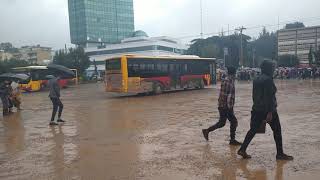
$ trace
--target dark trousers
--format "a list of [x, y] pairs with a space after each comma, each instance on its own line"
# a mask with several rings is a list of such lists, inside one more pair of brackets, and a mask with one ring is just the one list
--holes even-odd
[[235, 117], [233, 109], [223, 108], [219, 108], [218, 111], [219, 109], [220, 118], [218, 122], [214, 125], [209, 128], [208, 129], [209, 132], [211, 132], [217, 129], [221, 128], [225, 126], [227, 118], [230, 122], [230, 134], [231, 140], [235, 140], [236, 131], [238, 124], [237, 118]]
[[8, 96], [1, 95], [1, 99], [3, 106], [3, 113], [5, 116], [8, 112], [9, 114], [9, 105], [10, 107]]
[[[245, 151], [257, 132], [263, 121], [266, 120], [267, 114], [268, 113], [262, 112], [256, 112], [252, 111], [250, 128], [240, 149], [240, 150]], [[269, 124], [273, 131], [274, 138], [276, 145], [277, 150], [277, 154], [283, 154], [282, 136], [281, 131], [281, 126], [278, 114], [277, 112], [274, 112], [272, 117], [272, 122], [270, 123]]]
[[56, 114], [59, 108], [59, 110], [58, 118], [61, 118], [62, 113], [63, 109], [63, 105], [60, 99], [61, 98], [50, 98], [52, 102], [53, 106], [52, 117], [51, 116], [51, 121], [54, 121]]

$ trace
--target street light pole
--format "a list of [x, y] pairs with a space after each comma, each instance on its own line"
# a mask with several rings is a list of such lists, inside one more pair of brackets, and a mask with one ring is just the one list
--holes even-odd
[[253, 52], [253, 58], [252, 67], [255, 68], [255, 55], [256, 51], [254, 47]]
[[246, 30], [246, 28], [244, 28], [243, 26], [237, 29], [236, 30], [240, 32], [240, 42], [241, 40], [240, 45], [240, 59], [239, 63], [240, 67], [243, 67], [244, 64], [243, 59], [243, 30]]
[[200, 0], [200, 16], [201, 20], [200, 18], [201, 26], [201, 31], [200, 36], [201, 34], [201, 39], [203, 39], [203, 11], [202, 0]]

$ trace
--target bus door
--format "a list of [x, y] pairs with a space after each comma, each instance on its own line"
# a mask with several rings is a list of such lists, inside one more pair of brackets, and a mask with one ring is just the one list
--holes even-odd
[[215, 63], [210, 63], [210, 72], [211, 82], [209, 83], [213, 84], [216, 84], [216, 67]]

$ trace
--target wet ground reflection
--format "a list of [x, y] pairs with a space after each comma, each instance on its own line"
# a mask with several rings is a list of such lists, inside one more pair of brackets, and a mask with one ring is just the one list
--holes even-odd
[[[210, 134], [210, 142], [205, 142], [200, 131], [203, 127], [207, 127], [216, 121], [218, 117], [217, 104], [218, 91], [215, 87], [203, 90], [168, 93], [158, 96], [115, 97], [114, 95], [103, 92], [102, 84], [91, 84], [70, 88], [63, 91], [63, 101], [65, 105], [64, 119], [68, 121], [63, 126], [49, 127], [48, 123], [51, 112], [51, 105], [46, 92], [24, 95], [23, 111], [4, 118], [0, 117], [0, 179], [122, 179], [140, 179], [144, 180], [163, 179], [181, 180], [208, 179], [252, 179], [267, 180], [275, 179], [279, 180], [294, 179], [319, 179], [320, 151], [320, 134], [319, 130], [320, 105], [320, 81], [278, 81], [279, 93], [279, 108], [284, 137], [284, 146], [286, 151], [296, 157], [294, 162], [276, 162], [275, 157], [275, 148], [271, 130], [267, 129], [266, 135], [257, 135], [248, 151], [254, 158], [246, 161], [236, 156], [237, 148], [228, 146], [229, 130], [228, 125], [215, 133]], [[244, 82], [237, 85], [237, 99], [235, 113], [239, 120], [239, 126], [237, 136], [242, 141], [249, 126], [251, 99], [251, 83]]]

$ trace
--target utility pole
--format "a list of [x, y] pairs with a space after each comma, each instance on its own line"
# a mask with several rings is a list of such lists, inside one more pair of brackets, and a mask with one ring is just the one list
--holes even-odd
[[200, 36], [201, 34], [201, 39], [203, 39], [203, 11], [202, 0], [200, 0], [200, 16], [201, 20], [200, 18], [201, 26], [201, 31]]
[[255, 68], [255, 57], [256, 51], [254, 47], [253, 50], [253, 56], [252, 67]]
[[237, 29], [236, 30], [240, 32], [240, 58], [239, 63], [240, 67], [243, 67], [244, 63], [243, 58], [243, 30], [246, 30], [246, 28], [244, 28], [243, 26]]

